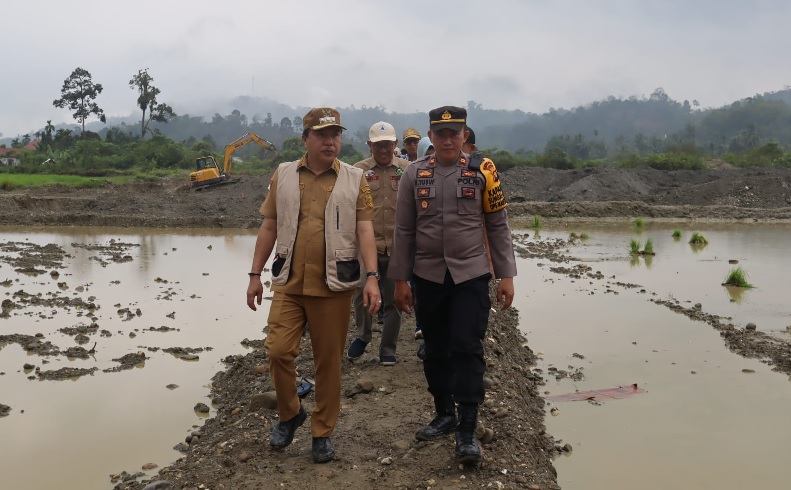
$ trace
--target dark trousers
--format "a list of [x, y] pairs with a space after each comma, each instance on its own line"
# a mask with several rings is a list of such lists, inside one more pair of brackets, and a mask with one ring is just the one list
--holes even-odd
[[451, 396], [456, 403], [481, 404], [484, 400], [483, 375], [486, 367], [482, 342], [486, 332], [491, 304], [488, 290], [489, 274], [458, 284], [453, 283], [450, 274], [446, 272], [444, 284], [439, 284], [414, 276], [416, 300], [420, 305], [416, 315], [423, 332], [426, 349], [426, 357], [423, 364], [429, 391], [436, 399]]

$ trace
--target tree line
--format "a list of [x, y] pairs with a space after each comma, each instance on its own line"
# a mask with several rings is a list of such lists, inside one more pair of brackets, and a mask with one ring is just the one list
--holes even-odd
[[[569, 110], [553, 109], [541, 115], [517, 111], [489, 110], [472, 100], [467, 102], [468, 120], [476, 130], [478, 146], [503, 169], [516, 165], [536, 165], [557, 168], [572, 168], [601, 165], [633, 166], [648, 165], [658, 168], [703, 168], [712, 158], [738, 165], [790, 165], [787, 150], [791, 145], [791, 89], [753, 96], [716, 109], [702, 109], [697, 101], [675, 101], [659, 87], [649, 97], [609, 98]], [[56, 128], [50, 121], [34, 135], [39, 142], [37, 150], [19, 158], [26, 165], [44, 156], [64, 165], [64, 170], [88, 167], [127, 170], [136, 166], [147, 168], [192, 168], [195, 156], [213, 152], [219, 154], [227, 143], [248, 132], [255, 133], [275, 143], [281, 152], [269, 156], [261, 149], [244, 147], [235, 155], [252, 162], [252, 167], [266, 168], [288, 156], [301, 154], [302, 117], [295, 114], [274, 116], [272, 112], [248, 116], [244, 111], [256, 102], [255, 98], [241, 97], [233, 101], [240, 106], [226, 115], [215, 114], [209, 119], [188, 114], [177, 115], [170, 106], [158, 100], [161, 94], [147, 68], [140, 70], [130, 78], [129, 87], [137, 92], [137, 107], [142, 111], [138, 122], [128, 124], [124, 120], [99, 129], [93, 122], [86, 131], [86, 121], [93, 116], [103, 123], [108, 120], [96, 100], [103, 90], [87, 70], [77, 67], [63, 83], [60, 96], [52, 105], [68, 109], [80, 126], [74, 130], [64, 127]], [[344, 156], [353, 162], [367, 155], [365, 142], [369, 125], [379, 120], [388, 120], [398, 128], [426, 126], [426, 114], [389, 114], [383, 106], [341, 108], [344, 125], [350, 129], [344, 136]], [[23, 147], [32, 140], [29, 134], [12, 139], [12, 147]], [[286, 113], [289, 107], [278, 104], [275, 110]]]

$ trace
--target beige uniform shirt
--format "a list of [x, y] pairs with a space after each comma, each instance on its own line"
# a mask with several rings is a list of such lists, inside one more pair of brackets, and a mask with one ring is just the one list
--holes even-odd
[[394, 157], [390, 165], [383, 167], [377, 164], [374, 158], [370, 157], [357, 163], [355, 167], [361, 168], [372, 194], [374, 205], [374, 218], [373, 222], [377, 249], [378, 254], [391, 255], [393, 246], [393, 236], [397, 198], [400, 180], [405, 169], [409, 166], [409, 162], [400, 158]]
[[[333, 296], [349, 292], [332, 292], [325, 282], [325, 209], [337, 177], [340, 165], [337, 159], [327, 171], [317, 175], [305, 166], [305, 155], [298, 166], [300, 193], [300, 208], [292, 212], [299, 212], [298, 227], [291, 265], [291, 272], [285, 285], [271, 287], [275, 291], [290, 294], [317, 296]], [[361, 177], [359, 194], [357, 202], [357, 221], [373, 221], [373, 208], [370, 202], [370, 191], [365, 179]], [[270, 189], [260, 209], [261, 214], [267, 219], [277, 220], [277, 172], [270, 182]]]
[[400, 180], [394, 236], [394, 248], [388, 271], [389, 277], [398, 280], [408, 280], [413, 274], [436, 283], [443, 283], [447, 269], [456, 284], [487, 274], [490, 270], [484, 243], [484, 225], [489, 241], [492, 262], [496, 278], [515, 277], [516, 265], [510, 227], [498, 175], [493, 163], [485, 158], [479, 170], [469, 169], [466, 155], [461, 153], [455, 164], [441, 166], [433, 156], [418, 160], [408, 167]]

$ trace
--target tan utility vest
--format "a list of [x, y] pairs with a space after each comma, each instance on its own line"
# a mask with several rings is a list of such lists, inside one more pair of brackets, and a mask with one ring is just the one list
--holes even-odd
[[[360, 271], [358, 251], [356, 208], [363, 171], [340, 161], [340, 169], [325, 209], [325, 281], [331, 291], [343, 291], [355, 288], [360, 281]], [[299, 220], [300, 202], [299, 174], [297, 170], [298, 161], [281, 163], [278, 169], [277, 196], [277, 238], [276, 253], [278, 257], [285, 259], [280, 274], [272, 278], [273, 285], [285, 285], [288, 280]]]

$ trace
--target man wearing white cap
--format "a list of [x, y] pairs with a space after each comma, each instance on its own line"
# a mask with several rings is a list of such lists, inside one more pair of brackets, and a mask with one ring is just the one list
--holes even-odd
[[[372, 156], [354, 165], [362, 169], [372, 194], [374, 206], [374, 219], [373, 223], [378, 257], [378, 270], [381, 275], [379, 283], [382, 290], [383, 329], [379, 352], [380, 365], [389, 366], [396, 363], [396, 348], [401, 322], [401, 313], [394, 304], [395, 282], [386, 276], [391, 252], [392, 253], [396, 203], [401, 175], [409, 165], [408, 161], [395, 157], [393, 153], [398, 140], [394, 126], [381, 120], [370, 127], [368, 143]], [[347, 350], [347, 357], [352, 360], [361, 357], [372, 337], [372, 320], [370, 312], [363, 305], [363, 284], [361, 283], [354, 298], [355, 317], [357, 328], [357, 336]]]

